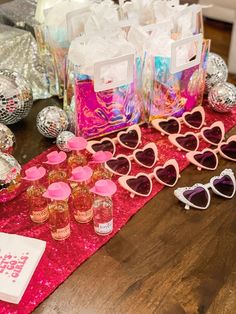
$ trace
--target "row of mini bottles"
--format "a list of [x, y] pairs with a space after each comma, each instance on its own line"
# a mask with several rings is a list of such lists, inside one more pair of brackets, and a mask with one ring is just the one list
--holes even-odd
[[25, 179], [33, 182], [31, 186], [27, 189], [27, 194], [30, 207], [30, 218], [36, 223], [44, 223], [48, 218], [52, 236], [56, 240], [64, 240], [70, 236], [70, 223], [69, 200], [71, 194], [72, 194], [73, 214], [76, 221], [80, 223], [89, 223], [93, 218], [94, 229], [97, 234], [102, 235], [106, 235], [112, 232], [113, 228], [113, 207], [112, 196], [116, 191], [116, 186], [114, 182], [108, 179], [97, 181], [91, 189], [88, 184], [88, 183], [92, 175], [92, 170], [89, 166], [75, 168], [72, 176], [70, 179], [73, 187], [71, 192], [71, 187], [66, 182], [56, 182], [49, 185], [47, 189], [38, 181], [46, 174], [46, 169], [42, 167], [34, 167], [27, 169]]
[[90, 162], [90, 154], [86, 150], [87, 142], [84, 138], [80, 137], [75, 137], [68, 140], [67, 145], [72, 152], [68, 159], [66, 164], [67, 154], [61, 150], [61, 152], [53, 151], [47, 155], [47, 161], [44, 163], [52, 167], [48, 175], [49, 184], [50, 183], [61, 181], [66, 182], [68, 178], [68, 175], [71, 175], [74, 169], [80, 166], [84, 166], [90, 163], [94, 164], [93, 165], [93, 174], [91, 180], [92, 184], [101, 179], [111, 179], [112, 174], [105, 167], [105, 162], [112, 158], [112, 152], [107, 152], [99, 151], [92, 156], [92, 160]]
[[[87, 166], [74, 167], [78, 165], [75, 161], [75, 157], [79, 156], [82, 161], [86, 160], [86, 156], [80, 153], [72, 154], [68, 161], [68, 165], [70, 176], [68, 179], [67, 171], [62, 165], [65, 161], [67, 157], [66, 153], [56, 151], [47, 155], [47, 160], [45, 163], [51, 166], [48, 176], [49, 186], [47, 190], [39, 181], [46, 175], [46, 169], [42, 167], [33, 167], [26, 170], [25, 180], [31, 181], [31, 185], [27, 190], [27, 194], [30, 207], [30, 216], [32, 220], [37, 223], [42, 223], [49, 219], [52, 237], [57, 240], [63, 240], [69, 237], [70, 233], [70, 216], [68, 202], [71, 193], [72, 194], [73, 212], [75, 220], [80, 223], [87, 223], [93, 219], [95, 233], [102, 235], [109, 234], [113, 229], [113, 208], [111, 196], [116, 192], [116, 185], [110, 180], [111, 176], [110, 172], [104, 167], [105, 162], [113, 156], [108, 152], [98, 152], [93, 155], [91, 163], [95, 165], [93, 170]], [[73, 166], [69, 165], [70, 158], [73, 160]], [[76, 143], [78, 149], [78, 141], [74, 140], [73, 145]], [[70, 186], [66, 182], [70, 180]], [[47, 199], [49, 199], [49, 205]]]

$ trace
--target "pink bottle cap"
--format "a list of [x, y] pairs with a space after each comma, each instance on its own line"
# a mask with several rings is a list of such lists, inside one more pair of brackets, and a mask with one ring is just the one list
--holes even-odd
[[86, 139], [85, 139], [82, 137], [74, 137], [70, 139], [69, 139], [67, 143], [69, 149], [70, 148], [71, 150], [78, 151], [85, 149], [87, 147], [87, 143]]
[[111, 152], [107, 151], [99, 151], [95, 153], [94, 153], [92, 157], [92, 163], [102, 163], [106, 162], [111, 159], [113, 155], [112, 154]]
[[94, 187], [89, 190], [95, 194], [103, 196], [111, 196], [117, 191], [117, 187], [115, 183], [112, 181], [108, 179], [106, 180], [100, 180], [96, 182]]
[[58, 152], [59, 151], [54, 151], [48, 154], [47, 155], [47, 161], [43, 163], [45, 163], [51, 165], [56, 165], [61, 163], [65, 161], [67, 157], [66, 153], [62, 151]]
[[46, 169], [43, 167], [38, 167], [34, 166], [34, 167], [29, 168], [26, 170], [25, 171], [25, 177], [22, 178], [29, 181], [35, 181], [40, 179], [45, 176], [46, 172]]
[[45, 198], [49, 198], [52, 200], [63, 200], [67, 199], [70, 195], [71, 194], [71, 190], [68, 184], [63, 182], [58, 182], [50, 184], [47, 190], [43, 195]]
[[90, 167], [86, 166], [82, 167], [81, 166], [72, 170], [72, 176], [68, 179], [71, 181], [77, 182], [81, 182], [89, 180], [91, 178], [93, 171]]

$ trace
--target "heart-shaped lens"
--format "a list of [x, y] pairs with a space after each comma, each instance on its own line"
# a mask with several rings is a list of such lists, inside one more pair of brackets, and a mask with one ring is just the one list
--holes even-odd
[[204, 209], [207, 206], [208, 202], [208, 195], [206, 191], [203, 187], [196, 187], [196, 188], [188, 190], [183, 193], [184, 196], [191, 204], [196, 206], [196, 207]]
[[114, 146], [112, 142], [113, 141], [105, 140], [104, 141], [96, 143], [95, 143], [91, 146], [92, 148], [95, 152], [102, 151], [108, 151], [112, 153], [113, 155], [114, 153]]
[[169, 134], [174, 134], [179, 133], [180, 129], [179, 122], [174, 119], [170, 119], [167, 121], [163, 121], [159, 123], [160, 128], [164, 131]]
[[180, 146], [186, 150], [191, 151], [193, 151], [197, 149], [198, 143], [196, 136], [195, 136], [192, 134], [187, 134], [189, 135], [181, 136], [176, 137], [176, 141]]
[[236, 141], [233, 140], [228, 143], [221, 146], [221, 148], [220, 148], [223, 154], [231, 159], [235, 160], [236, 162]]
[[137, 147], [139, 141], [139, 137], [137, 131], [135, 130], [131, 130], [126, 133], [121, 134], [119, 137], [121, 143], [125, 146], [132, 149]]
[[106, 162], [107, 166], [114, 172], [121, 175], [127, 175], [130, 171], [130, 164], [126, 157], [118, 157], [113, 159], [112, 159]]
[[200, 128], [201, 124], [202, 126], [203, 118], [201, 112], [197, 111], [193, 113], [186, 114], [184, 118], [187, 123], [191, 126], [195, 128]]
[[205, 152], [197, 154], [194, 155], [194, 159], [202, 166], [203, 166], [208, 169], [215, 169], [217, 165], [217, 159], [214, 153], [210, 151], [205, 151]]
[[152, 148], [148, 148], [141, 151], [139, 151], [135, 153], [135, 156], [139, 163], [146, 167], [152, 167], [154, 165], [155, 161], [155, 153], [153, 149]]
[[177, 177], [177, 175], [175, 167], [172, 165], [168, 165], [168, 166], [161, 168], [160, 168], [155, 171], [156, 175], [159, 179], [161, 181], [165, 184], [171, 186], [172, 186], [176, 183]]
[[215, 179], [213, 182], [215, 189], [223, 195], [227, 196], [228, 197], [232, 197], [234, 192], [234, 184], [230, 176], [226, 175], [223, 176], [223, 177]]
[[135, 192], [144, 196], [145, 196], [149, 195], [151, 187], [151, 183], [150, 179], [146, 176], [145, 175], [141, 175], [136, 178], [131, 178], [126, 181], [127, 185]]
[[217, 127], [210, 128], [203, 131], [203, 134], [206, 140], [213, 144], [219, 144], [221, 142], [222, 138], [222, 131], [220, 127], [216, 126]]

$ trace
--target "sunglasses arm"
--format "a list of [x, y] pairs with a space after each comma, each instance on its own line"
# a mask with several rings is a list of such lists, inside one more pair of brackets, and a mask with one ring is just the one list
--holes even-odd
[[186, 203], [184, 209], [186, 210], [190, 210], [190, 206], [187, 204]]

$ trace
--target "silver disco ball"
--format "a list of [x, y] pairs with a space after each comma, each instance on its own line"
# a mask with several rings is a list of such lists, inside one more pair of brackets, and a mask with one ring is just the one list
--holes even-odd
[[69, 131], [64, 131], [62, 132], [58, 135], [58, 136], [56, 140], [56, 144], [59, 149], [66, 152], [70, 152], [71, 151], [68, 147], [67, 144], [68, 140], [76, 136], [73, 133]]
[[7, 153], [9, 154], [13, 152], [14, 146], [16, 141], [15, 136], [9, 128], [3, 124], [0, 123], [0, 152]]
[[233, 84], [225, 82], [223, 83], [219, 83], [212, 88], [209, 93], [208, 98], [209, 104], [212, 109], [218, 112], [223, 112], [221, 113], [230, 112], [236, 105], [236, 88]]
[[17, 122], [26, 117], [29, 113], [31, 109], [33, 103], [33, 99], [32, 92], [30, 84], [26, 79], [16, 72], [10, 70], [4, 69], [0, 70], [0, 123], [7, 124], [5, 125], [13, 124]]
[[69, 124], [68, 120], [67, 115], [64, 110], [58, 107], [54, 106], [48, 106], [40, 111], [38, 114], [36, 124], [39, 132], [44, 136], [48, 138], [55, 138], [63, 131], [67, 130]]
[[226, 82], [228, 77], [228, 69], [226, 64], [222, 57], [214, 53], [209, 53], [207, 65], [206, 76], [206, 87], [207, 91], [208, 91], [215, 85], [221, 82]]
[[8, 154], [5, 154], [0, 152], [0, 203], [3, 203], [11, 200], [17, 196], [21, 191], [21, 167], [17, 161], [14, 157]]

